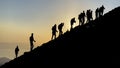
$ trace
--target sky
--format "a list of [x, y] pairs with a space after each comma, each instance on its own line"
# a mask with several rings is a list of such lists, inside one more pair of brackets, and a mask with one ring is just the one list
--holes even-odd
[[[18, 45], [20, 49], [20, 54], [18, 55], [22, 55], [24, 52], [29, 51], [30, 47], [29, 42], [29, 38], [32, 32], [33, 34], [34, 32], [34, 37], [36, 41], [35, 46], [35, 47], [39, 46], [44, 43], [48, 42], [51, 38], [51, 29], [54, 24], [59, 24], [62, 22], [64, 22], [63, 32], [64, 32], [70, 29], [70, 22], [71, 18], [75, 17], [77, 22], [74, 26], [74, 27], [78, 25], [78, 16], [83, 10], [86, 11], [87, 9], [91, 9], [94, 12], [96, 8], [99, 7], [101, 7], [103, 4], [105, 7], [105, 12], [103, 13], [106, 13], [114, 8], [119, 6], [120, 4], [120, 0], [0, 0], [0, 57], [7, 57], [12, 59], [15, 57], [14, 52], [14, 48]], [[93, 18], [95, 15], [93, 12]]]

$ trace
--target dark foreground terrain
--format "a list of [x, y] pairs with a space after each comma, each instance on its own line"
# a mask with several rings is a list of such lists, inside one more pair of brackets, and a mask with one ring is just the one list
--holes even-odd
[[[65, 66], [63, 65], [70, 66], [79, 66], [83, 64], [106, 64], [111, 63], [111, 54], [113, 55], [117, 55], [120, 53], [119, 42], [120, 36], [119, 32], [120, 27], [119, 22], [120, 24], [120, 7], [118, 7], [114, 9], [107, 13], [103, 16], [82, 26], [78, 26], [73, 29], [73, 30], [65, 32], [64, 35], [63, 35], [59, 37], [55, 40], [50, 41], [46, 43], [45, 43], [40, 47], [35, 48], [33, 51], [29, 52], [25, 52], [24, 55], [21, 56], [7, 63], [0, 67], [1, 68], [16, 68], [20, 67], [23, 68], [26, 66], [30, 67], [34, 67], [38, 68], [42, 67], [61, 66]], [[120, 59], [119, 56], [112, 56], [112, 63], [118, 64]]]

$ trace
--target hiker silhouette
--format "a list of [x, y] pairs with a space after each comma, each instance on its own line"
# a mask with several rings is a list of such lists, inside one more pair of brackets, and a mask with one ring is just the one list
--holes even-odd
[[71, 26], [71, 31], [73, 28], [73, 24], [76, 23], [75, 18], [76, 17], [72, 18], [70, 22]]
[[96, 19], [99, 18], [99, 8], [97, 8], [95, 12]]
[[56, 32], [58, 32], [56, 28], [57, 27], [56, 23], [53, 27], [52, 25], [52, 35], [51, 40], [56, 39]]
[[80, 13], [78, 17], [79, 23], [79, 25], [84, 25], [85, 19], [85, 11], [82, 12], [84, 13]]
[[104, 11], [105, 7], [102, 5], [99, 10], [99, 16], [103, 16]]
[[19, 47], [17, 45], [15, 49], [15, 53], [16, 59], [18, 57], [19, 49]]
[[79, 23], [79, 27], [81, 25], [82, 19], [82, 13], [80, 13], [78, 17]]
[[59, 35], [59, 36], [63, 34], [62, 28], [63, 30], [64, 23], [62, 23], [58, 25]]
[[37, 42], [34, 40], [33, 33], [31, 33], [31, 35], [29, 39], [30, 41], [30, 51], [32, 51], [34, 47], [34, 46], [33, 42]]
[[86, 13], [87, 17], [87, 23], [93, 20], [92, 14], [93, 12], [90, 8], [89, 11], [88, 9]]
[[85, 19], [85, 11], [83, 11], [82, 16], [82, 25], [84, 25]]

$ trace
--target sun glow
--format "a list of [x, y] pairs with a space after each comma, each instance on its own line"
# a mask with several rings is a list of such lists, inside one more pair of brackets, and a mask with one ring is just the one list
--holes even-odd
[[[55, 24], [59, 25], [60, 23], [64, 22], [63, 32], [65, 32], [68, 30], [70, 30], [70, 21], [74, 16], [76, 21], [76, 22], [74, 25], [74, 27], [78, 25], [78, 15], [84, 10], [85, 12], [89, 9], [93, 10], [93, 18], [95, 15], [94, 13], [96, 8], [102, 6], [100, 5], [104, 5], [106, 9], [105, 8], [105, 13], [116, 7], [120, 5], [120, 4], [119, 0], [83, 0], [0, 0], [0, 10], [1, 8], [0, 15], [0, 48], [2, 48], [3, 47], [1, 43], [6, 43], [7, 46], [6, 47], [10, 46], [14, 46], [14, 47], [10, 49], [13, 50], [16, 45], [20, 45], [22, 49], [23, 48], [28, 48], [27, 50], [29, 50], [29, 45], [30, 46], [29, 42], [29, 38], [32, 32], [33, 34], [34, 32], [34, 37], [36, 41], [35, 46], [35, 47], [40, 46], [44, 43], [45, 43], [52, 39], [51, 38], [52, 31], [51, 30], [52, 26]], [[6, 56], [7, 54], [4, 55], [2, 52], [2, 54], [0, 53], [0, 57], [2, 56]], [[7, 43], [16, 43], [14, 44], [7, 44]], [[58, 37], [58, 32], [57, 35]], [[6, 53], [8, 52], [3, 52]]]

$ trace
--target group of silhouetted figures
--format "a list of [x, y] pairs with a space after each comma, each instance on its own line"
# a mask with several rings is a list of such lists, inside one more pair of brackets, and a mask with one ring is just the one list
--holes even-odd
[[[85, 23], [85, 16], [87, 19], [86, 23], [88, 23], [93, 20], [93, 16], [91, 15], [93, 15], [93, 11], [90, 9], [88, 10], [87, 10], [85, 14], [85, 11], [84, 11], [78, 15], [79, 25], [80, 26], [84, 25]], [[101, 7], [96, 9], [95, 14], [96, 18], [100, 18], [98, 17], [103, 16], [104, 9], [105, 9], [103, 5]], [[52, 36], [51, 40], [56, 39], [56, 33], [58, 32], [57, 29], [57, 25], [55, 24], [52, 28]], [[58, 25], [59, 35], [59, 36], [63, 34], [62, 27], [63, 29], [64, 23], [62, 23]], [[70, 30], [74, 29], [73, 28], [74, 23], [76, 23], [75, 17], [71, 19], [70, 22], [71, 27]]]
[[95, 14], [96, 18], [100, 18], [98, 17], [103, 16], [103, 14], [105, 7], [102, 5], [101, 7], [96, 9]]
[[[29, 36], [30, 46], [30, 51], [32, 51], [34, 47], [34, 46], [33, 42], [37, 42], [34, 40], [34, 35], [33, 37], [34, 34], [32, 32], [30, 38]], [[19, 49], [18, 44], [15, 49], [15, 55], [17, 59], [18, 55]]]
[[[56, 23], [53, 27], [52, 25], [52, 35], [51, 40], [56, 39], [56, 34], [58, 31], [57, 32], [57, 27]], [[63, 33], [62, 28], [63, 30], [64, 23], [60, 23], [58, 26], [59, 34], [60, 37]]]
[[[88, 23], [93, 20], [92, 14], [93, 16], [93, 11], [90, 9], [86, 11], [86, 13], [85, 15], [85, 11], [84, 11], [78, 15], [79, 25], [80, 26], [84, 25], [85, 23], [85, 16], [87, 19], [86, 23]], [[96, 19], [100, 17], [101, 16], [103, 16], [103, 14], [105, 7], [102, 5], [101, 7], [96, 9], [95, 11], [95, 15]], [[58, 31], [57, 32], [57, 27], [56, 23], [53, 27], [52, 25], [52, 35], [51, 40], [56, 39], [56, 34]], [[33, 34], [32, 32], [30, 38], [29, 36], [30, 46], [30, 51], [32, 51], [34, 47], [34, 44], [32, 43], [36, 42], [34, 39]], [[64, 23], [60, 23], [58, 26], [59, 34], [60, 37], [63, 33], [62, 28], [63, 30]], [[73, 28], [73, 24], [76, 23], [75, 17], [71, 19], [70, 22], [71, 27], [70, 30], [74, 29]], [[16, 57], [17, 58], [19, 50], [18, 45], [15, 49], [15, 53]]]

